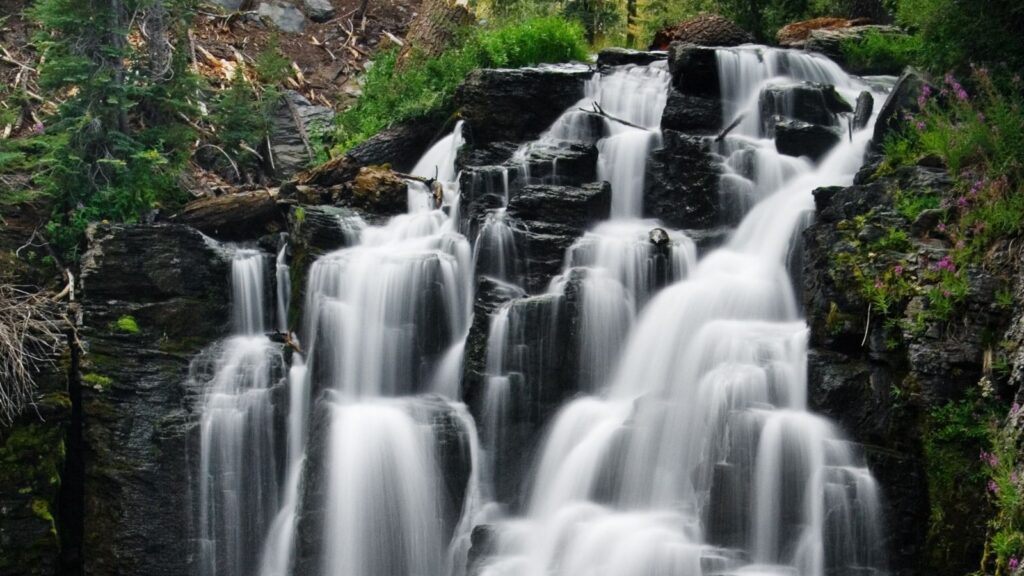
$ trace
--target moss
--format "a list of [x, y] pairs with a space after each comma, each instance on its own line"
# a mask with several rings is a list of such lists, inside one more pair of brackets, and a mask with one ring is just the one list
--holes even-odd
[[111, 378], [95, 373], [85, 373], [81, 379], [83, 383], [89, 385], [98, 390], [108, 389], [112, 385], [113, 381]]
[[31, 492], [41, 491], [60, 483], [60, 470], [64, 460], [65, 451], [62, 427], [51, 423], [33, 422], [28, 424], [14, 425], [0, 449], [0, 493], [7, 490], [18, 491], [27, 489]]
[[122, 315], [111, 327], [112, 331], [130, 334], [137, 334], [140, 330], [139, 326], [135, 318], [130, 315]]
[[303, 223], [305, 219], [305, 209], [301, 206], [297, 206], [294, 211], [295, 222], [299, 224]]

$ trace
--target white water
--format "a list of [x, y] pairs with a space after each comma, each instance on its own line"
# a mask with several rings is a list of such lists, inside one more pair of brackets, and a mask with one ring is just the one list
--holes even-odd
[[[427, 187], [410, 182], [409, 213], [363, 229], [358, 244], [318, 258], [309, 273], [301, 334], [307, 361], [294, 352], [288, 379], [284, 479], [274, 476], [268, 397], [279, 352], [263, 335], [262, 258], [241, 250], [233, 261], [236, 337], [228, 340], [211, 386], [202, 424], [200, 555], [202, 576], [229, 574], [355, 576], [464, 576], [474, 527], [491, 525], [490, 552], [475, 562], [476, 573], [489, 576], [623, 576], [723, 574], [825, 576], [840, 568], [884, 573], [878, 488], [856, 451], [830, 423], [806, 411], [807, 334], [786, 265], [794, 237], [813, 208], [812, 189], [851, 183], [869, 138], [870, 127], [841, 142], [820, 164], [779, 155], [761, 131], [757, 100], [762, 87], [805, 80], [833, 84], [848, 101], [867, 86], [820, 57], [758, 48], [719, 50], [725, 124], [742, 113], [745, 120], [718, 148], [726, 168], [722, 194], [740, 194], [741, 223], [724, 246], [698, 260], [694, 242], [679, 230], [658, 231], [659, 222], [641, 220], [646, 156], [661, 143], [659, 125], [670, 82], [664, 64], [625, 68], [591, 80], [585, 99], [564, 114], [539, 141], [524, 146], [501, 172], [501, 198], [507, 203], [511, 178], [528, 178], [530, 153], [598, 142], [597, 174], [613, 184], [612, 218], [579, 238], [566, 253], [564, 270], [545, 293], [529, 296], [511, 285], [505, 291], [516, 296], [490, 317], [479, 441], [472, 416], [460, 400], [475, 273], [516, 285], [523, 280], [514, 224], [500, 208], [486, 216], [472, 248], [460, 232], [456, 154], [462, 143], [461, 126], [426, 153], [412, 173], [439, 180], [443, 207]], [[521, 442], [525, 392], [570, 397], [549, 424], [532, 469], [519, 471], [497, 455], [534, 450]], [[518, 504], [502, 499], [495, 487], [510, 476], [523, 475]], [[593, 117], [575, 110], [594, 103], [637, 128], [601, 118], [597, 135]], [[323, 518], [312, 533], [301, 534], [300, 516], [315, 510]], [[558, 351], [571, 344], [578, 353], [565, 367]], [[314, 543], [315, 557], [301, 557], [299, 540]], [[276, 317], [283, 319], [288, 295], [278, 292]], [[463, 470], [466, 486], [448, 485]], [[319, 494], [307, 484], [322, 477]], [[543, 379], [561, 373], [567, 382]]]

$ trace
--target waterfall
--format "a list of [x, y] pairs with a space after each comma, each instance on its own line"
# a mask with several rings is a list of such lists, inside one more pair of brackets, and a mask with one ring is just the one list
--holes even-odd
[[[808, 328], [802, 318], [791, 271], [799, 233], [813, 213], [815, 187], [851, 184], [870, 138], [872, 122], [816, 160], [781, 155], [768, 126], [777, 114], [792, 114], [793, 100], [764, 100], [764, 91], [805, 82], [831, 85], [848, 102], [863, 90], [883, 94], [821, 56], [759, 47], [717, 49], [724, 126], [743, 119], [721, 142], [708, 142], [722, 166], [720, 193], [736, 211], [734, 228], [719, 248], [698, 255], [696, 235], [643, 217], [649, 154], [663, 145], [660, 123], [672, 82], [664, 61], [595, 72], [580, 101], [568, 109], [536, 141], [522, 144], [502, 166], [480, 167], [461, 180], [455, 159], [464, 143], [461, 124], [427, 151], [411, 173], [434, 182], [409, 181], [408, 213], [360, 229], [358, 240], [316, 259], [309, 268], [302, 317], [288, 357], [263, 334], [266, 318], [276, 317], [275, 329], [285, 331], [290, 285], [285, 246], [276, 257], [277, 298], [264, 302], [267, 254], [235, 248], [232, 261], [234, 335], [193, 363], [193, 377], [206, 391], [200, 429], [198, 544], [201, 575], [433, 576], [742, 575], [830, 576], [847, 572], [885, 574], [879, 489], [859, 452], [832, 423], [807, 411]], [[612, 184], [611, 217], [559, 246], [550, 262], [562, 272], [525, 290], [528, 261], [518, 240], [525, 231], [509, 202], [529, 182], [560, 183], [559, 158], [582, 148], [598, 151], [593, 175]], [[500, 291], [483, 319], [474, 292], [481, 275]], [[460, 180], [486, 191], [488, 206], [463, 208]], [[465, 380], [470, 357], [486, 365]], [[487, 332], [486, 349], [469, 337], [474, 332]], [[605, 115], [581, 112], [597, 105]]]

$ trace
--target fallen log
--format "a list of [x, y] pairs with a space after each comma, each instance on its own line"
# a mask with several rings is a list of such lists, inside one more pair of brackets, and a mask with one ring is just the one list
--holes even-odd
[[172, 216], [170, 221], [186, 224], [216, 238], [229, 240], [256, 237], [281, 230], [285, 222], [282, 213], [277, 203], [277, 190], [258, 190], [197, 199], [186, 204], [182, 211]]

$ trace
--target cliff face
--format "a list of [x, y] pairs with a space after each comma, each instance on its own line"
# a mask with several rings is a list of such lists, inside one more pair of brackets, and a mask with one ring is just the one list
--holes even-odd
[[[917, 290], [900, 293], [883, 307], [866, 297], [860, 272], [912, 274], [940, 266], [953, 244], [940, 231], [935, 213], [926, 211], [912, 223], [894, 207], [894, 194], [913, 192], [945, 193], [953, 184], [943, 168], [913, 165], [879, 177], [879, 157], [865, 165], [852, 187], [816, 190], [816, 220], [804, 233], [803, 283], [805, 308], [811, 331], [809, 366], [809, 399], [814, 409], [840, 422], [856, 442], [864, 444], [870, 464], [885, 491], [892, 568], [900, 573], [918, 573], [925, 565], [946, 574], [969, 573], [979, 565], [990, 511], [983, 484], [973, 474], [982, 445], [973, 438], [944, 438], [935, 412], [952, 403], [1018, 388], [1020, 379], [993, 372], [992, 359], [1000, 347], [1017, 349], [1021, 308], [1021, 264], [1024, 254], [1010, 242], [988, 253], [985, 264], [965, 271], [967, 290], [960, 308], [950, 320], [926, 314], [926, 295]], [[1012, 303], [996, 297], [1001, 289], [1013, 294]]]
[[83, 525], [82, 562], [85, 575], [139, 574], [176, 576], [192, 573], [193, 551], [191, 474], [197, 437], [195, 411], [204, 390], [190, 387], [189, 362], [207, 345], [227, 333], [231, 283], [227, 261], [209, 240], [189, 227], [170, 225], [149, 226], [98, 226], [90, 232], [90, 248], [82, 260], [82, 321], [80, 336], [84, 349], [81, 365], [83, 458]]

